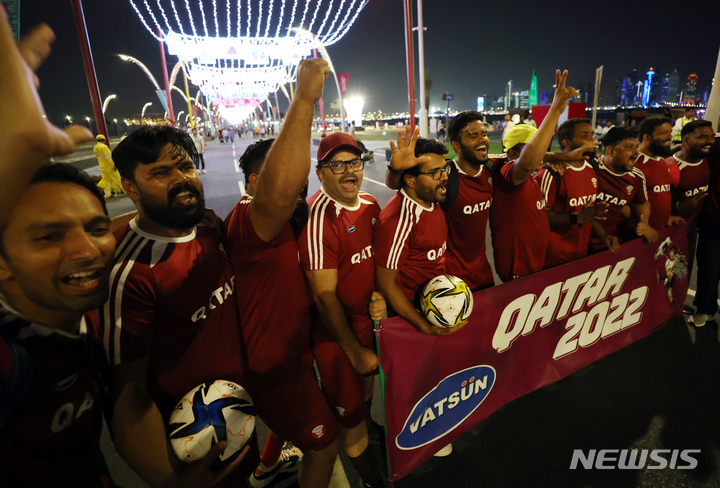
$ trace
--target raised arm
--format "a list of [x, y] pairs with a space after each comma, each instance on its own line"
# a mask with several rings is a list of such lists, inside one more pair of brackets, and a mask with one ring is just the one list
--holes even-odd
[[513, 166], [512, 174], [514, 184], [519, 185], [532, 175], [541, 166], [548, 147], [551, 141], [560, 116], [564, 111], [570, 99], [580, 93], [572, 87], [566, 87], [567, 69], [562, 75], [558, 69], [556, 75], [556, 89], [553, 102], [547, 115], [535, 133], [524, 147], [518, 159]]
[[314, 115], [315, 103], [322, 97], [324, 82], [331, 70], [323, 59], [303, 60], [298, 67], [297, 88], [282, 129], [267, 156], [265, 164], [258, 178], [257, 189], [249, 210], [251, 221], [259, 237], [268, 242], [274, 239], [291, 217], [300, 194], [305, 186], [311, 164], [311, 128]]
[[[0, 153], [2, 157], [0, 161], [0, 208], [9, 209], [15, 205], [37, 169], [51, 158], [72, 153], [76, 143], [92, 139], [92, 135], [86, 128], [71, 126], [64, 131], [52, 125], [44, 116], [44, 110], [37, 93], [38, 79], [34, 73], [50, 53], [50, 46], [56, 36], [46, 24], [33, 29], [17, 46], [4, 15], [0, 15], [0, 105], [3, 115], [0, 119]], [[4, 211], [0, 213], [0, 229], [5, 225], [9, 212]]]

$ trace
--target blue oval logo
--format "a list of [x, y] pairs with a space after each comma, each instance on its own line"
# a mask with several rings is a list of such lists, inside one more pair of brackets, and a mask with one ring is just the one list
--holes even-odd
[[430, 391], [417, 403], [408, 417], [402, 430], [395, 441], [398, 448], [404, 450], [416, 449], [432, 442], [452, 431], [476, 410], [492, 390], [497, 374], [492, 366], [482, 365], [469, 368], [455, 373], [445, 378], [434, 388]]
[[354, 225], [352, 225], [347, 228], [347, 231], [351, 233], [355, 231], [356, 229]]

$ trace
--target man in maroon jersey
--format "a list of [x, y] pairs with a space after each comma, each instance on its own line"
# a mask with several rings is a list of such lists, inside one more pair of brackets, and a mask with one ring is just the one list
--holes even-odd
[[698, 272], [697, 277], [697, 289], [694, 304], [696, 311], [693, 315], [693, 323], [697, 326], [703, 326], [706, 322], [715, 320], [718, 307], [718, 285], [720, 281], [720, 133], [716, 133], [713, 147], [707, 157], [711, 172], [709, 190], [699, 224], [699, 237], [697, 247]]
[[545, 208], [545, 200], [538, 183], [532, 176], [541, 166], [559, 118], [564, 111], [570, 98], [577, 95], [577, 89], [566, 87], [567, 71], [561, 74], [559, 69], [556, 73], [556, 92], [551, 108], [537, 131], [532, 126], [520, 125], [513, 128], [505, 134], [504, 143], [510, 161], [497, 170], [493, 178], [494, 200], [490, 215], [490, 221], [495, 267], [500, 279], [505, 282], [542, 270], [550, 238], [550, 228]]
[[591, 248], [594, 253], [607, 248], [613, 251], [619, 247], [618, 222], [622, 217], [623, 209], [628, 205], [631, 209], [631, 216], [637, 224], [637, 233], [644, 236], [649, 242], [657, 241], [657, 232], [647, 223], [651, 213], [650, 204], [647, 199], [647, 192], [645, 178], [642, 172], [634, 168], [634, 162], [638, 155], [638, 147], [637, 132], [633, 129], [614, 127], [607, 133], [602, 142], [605, 148], [605, 153], [597, 162], [598, 168], [597, 172], [599, 181], [597, 200], [608, 203], [608, 211], [605, 215], [606, 219], [593, 225], [595, 231], [591, 237]]
[[[607, 203], [601, 202], [595, 203], [597, 192], [597, 175], [591, 163], [583, 159], [571, 162], [566, 170], [562, 175], [550, 167], [542, 168], [536, 176], [546, 201], [546, 210], [551, 229], [549, 246], [545, 259], [545, 268], [554, 266], [587, 256], [591, 232], [593, 223], [604, 219], [603, 215], [607, 212]], [[557, 138], [565, 154], [581, 149], [586, 157], [594, 157], [594, 151], [598, 145], [589, 119], [576, 118], [565, 121], [558, 129]]]
[[447, 246], [447, 229], [443, 212], [438, 203], [444, 200], [447, 192], [447, 173], [453, 169], [444, 159], [447, 149], [443, 144], [433, 140], [414, 137], [410, 138], [407, 130], [405, 142], [399, 150], [393, 146], [393, 158], [407, 158], [422, 162], [413, 165], [404, 172], [401, 189], [384, 207], [375, 226], [374, 237], [376, 272], [376, 286], [389, 303], [393, 311], [428, 335], [446, 335], [458, 330], [438, 327], [431, 324], [415, 308], [416, 295], [427, 281], [445, 273], [444, 256]]
[[113, 486], [99, 446], [103, 410], [111, 407], [107, 399], [107, 364], [101, 344], [93, 338], [99, 337], [96, 317], [90, 311], [102, 306], [108, 295], [108, 282], [115, 245], [102, 194], [86, 174], [67, 164], [53, 163], [41, 167], [22, 194], [17, 206], [8, 213], [8, 221], [0, 237], [0, 442], [2, 483], [11, 486]]
[[279, 445], [281, 439], [290, 440], [305, 453], [298, 477], [302, 487], [327, 487], [338, 450], [339, 426], [315, 379], [310, 346], [310, 300], [303, 272], [299, 262], [296, 234], [290, 222], [306, 187], [310, 166], [311, 128], [315, 104], [322, 95], [324, 81], [330, 71], [323, 60], [306, 60], [299, 66], [297, 89], [282, 129], [269, 151], [261, 150], [243, 156], [242, 165], [246, 177], [248, 194], [235, 206], [226, 219], [228, 238], [228, 251], [232, 260], [236, 283], [244, 283], [243, 292], [237, 295], [243, 330], [248, 352], [250, 382], [260, 415], [276, 436]]
[[[308, 222], [298, 240], [301, 263], [312, 289], [319, 316], [312, 319], [312, 345], [324, 392], [342, 428], [341, 435], [346, 452], [366, 487], [382, 487], [373, 458], [368, 449], [368, 433], [366, 423], [366, 400], [372, 396], [373, 373], [380, 361], [373, 349], [373, 321], [368, 310], [369, 302], [383, 303], [382, 295], [375, 291], [375, 264], [373, 254], [373, 229], [381, 209], [372, 195], [361, 191], [364, 163], [361, 159], [363, 152], [352, 137], [343, 133], [335, 133], [321, 140], [317, 156], [318, 162], [316, 172], [323, 185], [309, 200], [310, 208]], [[384, 309], [374, 318], [383, 319]]]
[[671, 216], [671, 197], [670, 190], [677, 182], [673, 183], [673, 176], [670, 169], [676, 165], [669, 166], [665, 160], [671, 154], [672, 134], [672, 125], [670, 119], [658, 116], [644, 118], [638, 127], [639, 149], [639, 155], [635, 162], [634, 167], [641, 171], [645, 176], [649, 202], [651, 206], [651, 214], [648, 223], [654, 229], [660, 231], [671, 223], [676, 224], [685, 223], [681, 216]]
[[[174, 484], [183, 472], [194, 467], [180, 462], [169, 447], [166, 429], [170, 415], [180, 399], [199, 384], [219, 379], [246, 385], [246, 359], [235, 299], [236, 285], [218, 230], [199, 225], [205, 214], [202, 186], [194, 163], [196, 147], [187, 133], [168, 126], [146, 126], [132, 133], [113, 150], [113, 159], [122, 177], [123, 187], [136, 205], [139, 215], [116, 233], [118, 246], [110, 279], [111, 294], [101, 313], [104, 330], [104, 345], [118, 381], [113, 422], [114, 442], [118, 452], [133, 469], [151, 485]], [[219, 459], [232, 463], [219, 474], [206, 469], [204, 484], [216, 483], [222, 475], [224, 485], [244, 485], [259, 460], [255, 439], [239, 453]], [[234, 470], [242, 462], [241, 469]]]
[[715, 141], [715, 134], [710, 121], [696, 120], [685, 124], [682, 128], [682, 143], [681, 150], [666, 160], [668, 164], [677, 164], [680, 174], [678, 183], [672, 190], [672, 196], [673, 214], [681, 217], [690, 224], [699, 214], [702, 209], [702, 203], [707, 194], [710, 177], [710, 169], [706, 159]]

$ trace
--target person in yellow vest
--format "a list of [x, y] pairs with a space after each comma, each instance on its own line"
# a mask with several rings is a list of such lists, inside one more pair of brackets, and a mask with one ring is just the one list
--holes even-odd
[[97, 143], [93, 150], [95, 156], [98, 160], [102, 178], [98, 186], [103, 189], [105, 198], [108, 198], [123, 191], [120, 180], [120, 176], [116, 169], [112, 159], [110, 148], [104, 142], [106, 139], [104, 135], [100, 134], [96, 136]]
[[696, 112], [694, 108], [686, 109], [683, 117], [679, 117], [675, 122], [672, 132], [674, 144], [680, 144], [682, 141], [681, 134], [682, 128], [688, 123], [697, 120], [695, 116]]

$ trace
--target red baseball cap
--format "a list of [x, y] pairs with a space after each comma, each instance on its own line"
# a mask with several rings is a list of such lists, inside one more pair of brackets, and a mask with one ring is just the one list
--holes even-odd
[[321, 139], [317, 154], [317, 160], [321, 161], [327, 158], [337, 151], [343, 149], [352, 151], [362, 155], [363, 152], [357, 145], [353, 137], [348, 134], [340, 132], [336, 132]]

